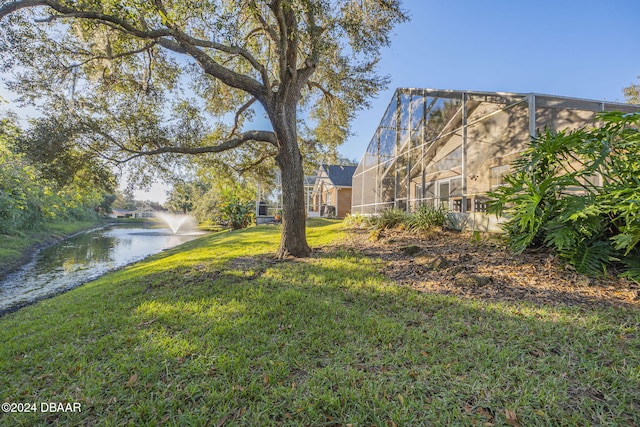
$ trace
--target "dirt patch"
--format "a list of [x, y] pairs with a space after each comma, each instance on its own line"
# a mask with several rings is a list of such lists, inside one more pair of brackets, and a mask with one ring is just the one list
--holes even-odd
[[496, 236], [481, 236], [444, 230], [419, 235], [395, 230], [377, 233], [372, 240], [367, 230], [351, 230], [346, 240], [341, 242], [340, 246], [384, 261], [382, 272], [400, 285], [426, 292], [448, 294], [489, 301], [527, 301], [536, 304], [627, 307], [640, 307], [640, 285], [625, 279], [618, 278], [614, 270], [605, 278], [592, 278], [577, 273], [562, 263], [549, 249], [529, 250], [519, 255], [512, 254]]

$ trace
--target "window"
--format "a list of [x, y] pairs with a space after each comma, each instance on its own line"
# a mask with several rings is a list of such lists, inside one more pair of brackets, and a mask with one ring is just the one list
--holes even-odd
[[474, 211], [477, 212], [486, 212], [487, 208], [488, 199], [482, 198], [475, 198], [474, 201]]
[[495, 188], [501, 186], [505, 184], [504, 180], [504, 176], [508, 174], [509, 168], [508, 164], [507, 165], [499, 166], [491, 168], [491, 178], [490, 176], [491, 184], [491, 188]]
[[439, 205], [442, 206], [448, 207], [450, 191], [450, 185], [449, 181], [445, 181], [447, 182], [439, 182], [438, 188], [439, 190], [439, 201], [440, 199]]

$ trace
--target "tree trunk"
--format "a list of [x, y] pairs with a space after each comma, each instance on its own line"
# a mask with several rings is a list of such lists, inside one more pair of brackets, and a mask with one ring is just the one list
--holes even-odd
[[310, 255], [311, 251], [306, 239], [306, 214], [304, 192], [304, 172], [302, 158], [298, 145], [296, 125], [295, 102], [292, 109], [283, 108], [279, 111], [287, 111], [287, 113], [273, 116], [272, 122], [279, 145], [276, 160], [281, 173], [282, 201], [282, 229], [280, 245], [275, 255], [279, 258], [284, 258], [288, 256], [301, 257], [306, 257]]
[[[287, 256], [306, 257], [312, 252], [306, 241], [306, 215], [304, 195], [304, 174], [301, 156], [297, 146], [280, 151], [277, 160], [281, 173], [283, 211], [282, 216], [282, 231], [280, 245], [275, 256], [282, 258]], [[284, 151], [291, 151], [285, 155]]]

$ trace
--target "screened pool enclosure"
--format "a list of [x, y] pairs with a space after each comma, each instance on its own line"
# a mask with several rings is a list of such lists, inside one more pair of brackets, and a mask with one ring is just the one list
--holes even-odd
[[446, 207], [457, 214], [462, 226], [468, 225], [478, 229], [495, 229], [495, 220], [484, 214], [486, 207], [486, 192], [502, 184], [503, 176], [509, 172], [509, 165], [527, 145], [531, 136], [544, 129], [573, 129], [592, 124], [597, 112], [615, 110], [629, 112], [638, 111], [638, 106], [537, 94], [496, 93], [424, 89], [397, 89], [353, 176], [352, 213], [375, 214], [393, 207], [411, 211], [423, 204]]

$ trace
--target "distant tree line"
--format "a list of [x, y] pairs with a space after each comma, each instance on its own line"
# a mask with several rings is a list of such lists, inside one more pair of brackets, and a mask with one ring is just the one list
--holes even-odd
[[92, 153], [80, 150], [77, 145], [66, 139], [64, 133], [58, 132], [55, 123], [47, 119], [34, 120], [28, 130], [21, 129], [15, 117], [10, 116], [0, 119], [0, 234], [9, 234], [45, 226], [48, 222], [62, 220], [87, 220], [110, 211], [115, 198], [116, 179], [112, 171]]

